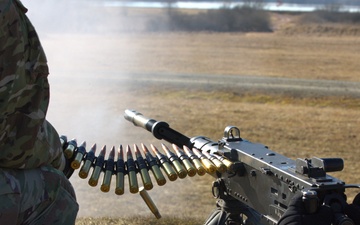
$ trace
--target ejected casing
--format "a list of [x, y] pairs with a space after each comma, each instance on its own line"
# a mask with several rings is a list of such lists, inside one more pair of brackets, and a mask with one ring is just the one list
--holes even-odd
[[176, 153], [178, 157], [181, 161], [185, 167], [186, 171], [187, 169], [187, 174], [191, 177], [195, 176], [197, 171], [196, 169], [190, 161], [189, 157], [182, 151], [181, 151], [179, 147], [174, 144], [172, 144], [172, 146]]
[[77, 143], [76, 139], [73, 139], [69, 141], [65, 150], [64, 149], [64, 154], [67, 159], [71, 159], [73, 156], [74, 152], [77, 147]]
[[85, 161], [79, 172], [79, 177], [83, 179], [87, 178], [88, 175], [91, 167], [93, 163], [95, 158], [96, 144], [94, 144], [91, 148], [89, 152], [87, 153], [86, 154], [84, 161], [85, 159]]
[[225, 172], [227, 169], [226, 165], [225, 165], [217, 158], [213, 155], [205, 151], [203, 153], [215, 166], [218, 172], [219, 171], [221, 173]]
[[197, 171], [198, 175], [202, 176], [203, 175], [207, 172], [206, 171], [200, 160], [188, 147], [184, 145], [183, 148], [185, 152], [191, 160], [193, 163]]
[[177, 174], [172, 167], [168, 161], [167, 157], [161, 153], [159, 151], [155, 146], [151, 144], [151, 147], [154, 153], [160, 162], [161, 165], [168, 177], [170, 181], [174, 181], [176, 180], [178, 176]]
[[187, 176], [187, 172], [180, 162], [179, 163], [179, 158], [172, 152], [169, 150], [167, 146], [166, 146], [162, 143], [161, 145], [169, 160], [172, 164], [174, 167], [177, 173], [179, 178], [185, 178]]
[[137, 146], [137, 145], [134, 144], [135, 153], [137, 166], [140, 171], [142, 181], [146, 190], [151, 190], [153, 187], [153, 185], [149, 174], [147, 168], [147, 166], [144, 159], [141, 154]]
[[216, 171], [216, 167], [212, 163], [204, 154], [197, 149], [195, 148], [193, 148], [193, 151], [200, 159], [205, 168], [207, 172], [211, 174], [215, 172]]
[[166, 180], [157, 163], [157, 159], [148, 151], [147, 147], [143, 144], [141, 144], [143, 150], [146, 158], [146, 161], [148, 165], [153, 173], [158, 185], [161, 186], [165, 184], [166, 182]]
[[77, 149], [76, 154], [74, 159], [71, 163], [71, 166], [74, 170], [79, 168], [80, 166], [85, 153], [86, 153], [86, 142], [84, 141]]
[[143, 187], [141, 187], [139, 192], [141, 196], [147, 205], [150, 210], [155, 216], [158, 219], [162, 218], [161, 217], [161, 216], [156, 206], [147, 192]]
[[95, 166], [91, 176], [88, 182], [90, 186], [96, 186], [98, 184], [98, 180], [103, 167], [104, 162], [104, 158], [106, 151], [106, 146], [104, 146], [100, 152], [97, 158], [96, 159]]
[[233, 162], [232, 162], [226, 158], [226, 157], [215, 154], [213, 155], [220, 160], [227, 168], [229, 170], [231, 170], [231, 165], [232, 167]]
[[60, 138], [60, 142], [63, 149], [64, 151], [67, 144], [67, 136], [63, 135], [61, 135]]
[[129, 182], [129, 188], [131, 193], [137, 193], [139, 189], [138, 184], [136, 173], [136, 168], [131, 151], [130, 146], [127, 146], [126, 152], [127, 154], [127, 167]]
[[120, 146], [118, 150], [118, 158], [116, 164], [116, 185], [115, 192], [117, 195], [121, 195], [124, 194], [124, 181], [125, 167], [125, 163], [123, 159], [123, 149], [121, 145]]
[[104, 175], [102, 184], [100, 188], [102, 192], [107, 192], [110, 190], [110, 186], [113, 173], [114, 167], [115, 148], [116, 147], [113, 147], [110, 152], [108, 159], [105, 162], [105, 173]]

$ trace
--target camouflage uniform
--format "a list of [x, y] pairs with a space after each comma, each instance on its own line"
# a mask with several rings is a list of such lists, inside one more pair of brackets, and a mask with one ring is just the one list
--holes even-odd
[[25, 14], [27, 10], [19, 0], [0, 0], [0, 129], [0, 224], [73, 224], [78, 210], [74, 190], [67, 178], [60, 171], [65, 167], [65, 159], [60, 144], [58, 133], [45, 118], [49, 101], [48, 67], [46, 57], [35, 30]]

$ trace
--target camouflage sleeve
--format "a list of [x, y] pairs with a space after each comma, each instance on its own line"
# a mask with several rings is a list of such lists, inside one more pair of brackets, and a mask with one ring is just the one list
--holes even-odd
[[53, 164], [54, 167], [61, 168], [65, 161], [60, 144], [59, 137], [56, 131], [45, 119], [49, 101], [48, 67], [46, 57], [34, 28], [24, 13], [28, 10], [17, 0], [0, 0], [0, 14], [1, 18], [0, 23], [0, 167], [9, 168], [35, 168], [47, 164]]

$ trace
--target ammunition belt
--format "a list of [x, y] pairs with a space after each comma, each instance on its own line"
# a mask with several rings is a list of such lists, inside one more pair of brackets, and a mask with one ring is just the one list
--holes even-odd
[[[124, 150], [121, 144], [117, 151], [117, 156], [115, 161], [115, 147], [112, 147], [107, 159], [105, 159], [106, 150], [106, 146], [102, 147], [100, 152], [96, 157], [96, 143], [91, 147], [89, 151], [86, 150], [86, 141], [78, 146], [75, 138], [67, 142], [67, 136], [61, 136], [60, 140], [63, 147], [65, 157], [71, 162], [71, 167], [75, 170], [80, 168], [79, 173], [79, 178], [86, 179], [89, 175], [91, 167], [93, 169], [88, 182], [90, 186], [97, 186], [100, 174], [104, 172], [103, 180], [100, 189], [104, 192], [109, 192], [112, 176], [116, 175], [116, 185], [115, 192], [118, 196], [124, 194], [124, 176], [127, 175], [129, 183], [129, 192], [134, 193], [139, 192], [139, 186], [136, 174], [140, 174], [144, 189], [149, 190], [153, 188], [153, 184], [148, 171], [151, 171], [158, 185], [161, 186], [165, 184], [166, 180], [163, 171], [166, 175], [169, 181], [173, 181], [178, 178], [182, 179], [187, 176], [192, 177], [197, 174], [201, 176], [207, 173], [212, 174], [218, 172], [222, 173], [230, 169], [232, 162], [222, 156], [201, 151], [195, 148], [191, 149], [185, 146], [180, 147], [172, 144], [172, 151], [165, 144], [161, 144], [163, 153], [158, 150], [154, 145], [150, 146], [151, 151], [143, 144], [141, 144], [141, 151], [137, 145], [133, 146], [135, 158], [129, 145], [126, 146]], [[123, 156], [126, 155], [126, 160]]]

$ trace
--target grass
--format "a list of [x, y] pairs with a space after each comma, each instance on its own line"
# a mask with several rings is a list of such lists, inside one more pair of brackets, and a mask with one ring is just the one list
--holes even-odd
[[146, 225], [192, 225], [201, 224], [205, 221], [203, 221], [189, 217], [179, 217], [168, 217], [162, 218], [158, 220], [152, 217], [143, 217], [137, 216], [139, 217], [119, 218], [83, 218], [78, 220], [76, 224], [77, 225], [142, 225], [146, 223]]
[[264, 33], [176, 33], [133, 34], [117, 37], [120, 43], [127, 43], [122, 49], [123, 56], [117, 62], [117, 67], [123, 71], [136, 72], [143, 72], [145, 67], [147, 73], [165, 73], [171, 75], [172, 73], [230, 75], [240, 75], [263, 76], [297, 78], [314, 79], [360, 81], [359, 73], [360, 69], [359, 59], [360, 45], [360, 38], [349, 36], [340, 38], [336, 37], [326, 37], [286, 36], [275, 33], [270, 34]]

